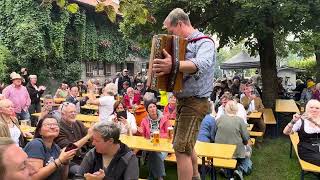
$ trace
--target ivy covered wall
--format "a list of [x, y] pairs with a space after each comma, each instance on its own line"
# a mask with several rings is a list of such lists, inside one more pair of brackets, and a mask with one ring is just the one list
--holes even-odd
[[70, 82], [74, 81], [80, 78], [81, 72], [80, 62], [85, 61], [103, 61], [111, 63], [119, 63], [124, 62], [125, 58], [130, 54], [145, 57], [147, 52], [128, 39], [124, 40], [123, 36], [118, 30], [117, 24], [111, 23], [105, 15], [95, 13], [93, 8], [83, 7], [76, 13], [72, 14], [67, 11], [60, 8], [53, 3], [44, 6], [40, 6], [41, 1], [31, 0], [0, 0], [0, 43], [8, 48], [13, 57], [5, 63], [8, 68], [8, 72], [13, 71], [19, 71], [21, 67], [27, 67], [30, 73], [38, 74], [42, 81], [52, 78], [59, 80], [66, 80]]

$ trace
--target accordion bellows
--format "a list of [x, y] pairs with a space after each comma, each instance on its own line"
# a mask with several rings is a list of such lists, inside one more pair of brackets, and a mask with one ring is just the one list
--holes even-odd
[[[161, 90], [169, 92], [178, 92], [182, 90], [183, 86], [183, 73], [179, 72], [179, 61], [183, 61], [185, 59], [186, 47], [188, 41], [184, 38], [178, 36], [172, 35], [161, 34], [153, 36], [149, 65], [147, 86], [154, 90]], [[157, 77], [152, 73], [153, 59], [164, 59], [163, 48], [172, 56], [172, 66], [171, 73], [169, 74]]]

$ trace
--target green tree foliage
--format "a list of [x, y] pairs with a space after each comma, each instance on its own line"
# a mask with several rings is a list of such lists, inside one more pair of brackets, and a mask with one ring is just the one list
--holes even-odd
[[21, 67], [27, 67], [30, 73], [45, 77], [44, 79], [53, 78], [59, 80], [66, 80], [71, 82], [79, 79], [82, 71], [80, 64], [85, 61], [102, 61], [116, 63], [122, 63], [129, 54], [140, 56], [146, 55], [143, 49], [128, 39], [124, 39], [122, 34], [118, 30], [118, 25], [110, 22], [105, 15], [96, 14], [91, 8], [80, 7], [76, 4], [72, 4], [65, 0], [46, 0], [42, 1], [28, 0], [21, 1], [17, 0], [0, 0], [0, 41], [8, 48], [12, 55], [14, 60], [7, 63], [9, 71], [19, 71]]
[[308, 70], [304, 73], [301, 73], [299, 76], [300, 79], [304, 80], [308, 77], [314, 77], [316, 74], [317, 69], [316, 68], [316, 62], [314, 57], [310, 57], [302, 60], [295, 60], [289, 61], [288, 66], [298, 68]]
[[9, 62], [13, 60], [13, 56], [12, 56], [10, 51], [4, 46], [0, 44], [0, 79], [4, 80], [6, 78], [7, 70], [7, 62]]
[[[274, 107], [274, 103], [277, 96], [277, 82], [275, 38], [277, 38], [276, 34], [281, 34], [281, 37], [285, 37], [289, 32], [297, 33], [301, 31], [301, 26], [305, 21], [309, 21], [312, 17], [309, 11], [313, 7], [311, 2], [303, 0], [277, 0], [273, 1], [267, 0], [239, 0], [223, 1], [203, 0], [197, 1], [193, 0], [189, 1], [179, 0], [154, 0], [150, 1], [145, 1], [146, 7], [150, 15], [155, 18], [156, 24], [152, 25], [148, 20], [145, 24], [135, 23], [136, 19], [123, 17], [131, 23], [121, 24], [127, 28], [120, 27], [123, 32], [128, 35], [144, 33], [143, 39], [147, 38], [150, 39], [152, 34], [161, 31], [162, 22], [169, 11], [176, 7], [182, 8], [189, 13], [194, 26], [202, 30], [209, 32], [216, 32], [219, 38], [221, 47], [231, 43], [237, 43], [245, 40], [245, 44], [252, 54], [259, 54], [260, 57], [263, 81], [263, 97], [266, 107]], [[138, 3], [142, 0], [130, 0]], [[130, 1], [124, 0], [126, 2]]]

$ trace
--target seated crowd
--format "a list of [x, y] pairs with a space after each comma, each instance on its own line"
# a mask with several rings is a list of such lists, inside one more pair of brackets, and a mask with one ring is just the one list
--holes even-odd
[[[112, 82], [108, 82], [102, 88], [95, 80], [87, 83], [80, 81], [70, 86], [65, 82], [61, 84], [54, 96], [45, 93], [46, 89], [44, 86], [37, 86], [37, 79], [36, 75], [30, 75], [27, 87], [22, 86], [23, 78], [17, 73], [11, 73], [12, 84], [5, 88], [0, 99], [0, 167], [4, 170], [0, 171], [0, 179], [66, 179], [70, 178], [103, 179], [139, 179], [139, 168], [138, 157], [146, 158], [149, 174], [149, 179], [164, 179], [166, 175], [165, 160], [168, 154], [164, 152], [140, 151], [136, 149], [131, 149], [119, 139], [121, 135], [134, 136], [142, 136], [149, 139], [155, 134], [159, 134], [161, 138], [169, 138], [168, 129], [172, 127], [171, 121], [176, 119], [177, 101], [174, 95], [170, 93], [166, 94], [165, 106], [159, 106], [158, 93], [149, 92], [144, 87], [144, 82], [139, 78], [128, 78], [128, 70], [123, 70]], [[261, 91], [257, 83], [234, 78], [232, 83], [225, 80], [216, 81], [210, 99], [211, 107], [201, 123], [197, 141], [212, 143], [231, 144], [236, 145], [236, 151], [232, 157], [238, 161], [235, 170], [222, 169], [221, 173], [228, 178], [234, 177], [241, 179], [252, 172], [252, 163], [250, 158], [252, 153], [248, 124], [254, 124], [252, 131], [265, 132], [266, 127], [262, 118], [253, 120], [248, 119], [249, 113], [263, 112], [264, 108], [261, 97]], [[285, 134], [298, 132], [300, 139], [298, 146], [300, 158], [308, 162], [319, 165], [320, 159], [318, 151], [319, 146], [320, 121], [320, 102], [312, 95], [306, 104], [306, 112], [302, 115], [295, 114], [292, 120], [284, 129]], [[97, 107], [98, 111], [98, 122], [87, 124], [77, 120], [77, 116], [91, 112], [81, 109], [85, 105]], [[31, 125], [35, 127], [34, 134], [24, 131], [25, 126], [22, 122], [29, 119]], [[308, 82], [301, 98], [310, 96], [308, 88], [312, 88], [316, 84]], [[39, 113], [38, 119], [31, 115], [35, 113]], [[44, 94], [41, 105], [40, 98]], [[56, 100], [65, 99], [60, 102]], [[96, 92], [100, 98], [96, 97]]]

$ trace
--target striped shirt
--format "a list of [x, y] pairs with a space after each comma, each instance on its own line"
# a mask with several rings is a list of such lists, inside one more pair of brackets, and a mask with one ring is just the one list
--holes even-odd
[[[183, 88], [182, 92], [177, 93], [177, 98], [184, 98], [193, 96], [194, 97], [205, 98], [209, 97], [213, 89], [214, 68], [215, 58], [215, 47], [214, 43], [211, 39], [205, 38], [200, 40], [188, 43], [186, 50], [186, 54], [185, 58], [187, 61], [191, 61], [195, 64], [197, 68], [197, 72], [192, 74], [184, 73], [183, 82]], [[187, 40], [189, 40], [200, 37], [205, 36], [205, 35], [197, 30], [187, 37]]]

